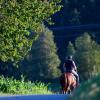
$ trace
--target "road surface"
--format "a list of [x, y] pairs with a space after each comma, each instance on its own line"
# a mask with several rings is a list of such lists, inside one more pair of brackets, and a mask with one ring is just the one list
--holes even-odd
[[14, 96], [0, 96], [0, 100], [68, 100], [68, 96], [67, 95], [59, 94], [54, 94], [52, 95], [28, 95]]

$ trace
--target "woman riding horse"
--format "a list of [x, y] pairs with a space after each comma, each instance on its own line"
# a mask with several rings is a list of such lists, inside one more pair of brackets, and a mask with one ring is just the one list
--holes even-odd
[[[72, 82], [74, 82], [70, 80], [75, 80], [74, 77], [75, 75], [76, 79], [76, 84], [78, 87], [79, 81], [79, 77], [76, 71], [77, 71], [77, 69], [75, 63], [72, 58], [72, 56], [68, 56], [68, 57], [63, 66], [64, 72], [65, 74], [60, 77], [63, 78], [59, 80], [67, 80], [65, 82], [66, 84], [70, 84]], [[59, 83], [63, 84], [62, 81]], [[68, 83], [69, 81], [70, 83]], [[67, 81], [68, 81], [68, 82], [67, 83]], [[73, 85], [71, 85], [71, 86], [72, 86]]]

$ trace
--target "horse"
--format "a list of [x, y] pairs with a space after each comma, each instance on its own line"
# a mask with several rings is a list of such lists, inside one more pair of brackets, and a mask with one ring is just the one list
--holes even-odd
[[63, 73], [60, 78], [60, 82], [62, 90], [63, 95], [64, 94], [69, 93], [67, 94], [71, 94], [71, 93], [76, 87], [76, 81], [75, 77], [72, 73], [68, 72], [67, 73]]

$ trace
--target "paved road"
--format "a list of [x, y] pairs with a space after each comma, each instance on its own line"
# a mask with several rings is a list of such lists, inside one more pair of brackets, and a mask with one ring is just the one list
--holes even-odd
[[59, 94], [56, 94], [52, 95], [29, 95], [15, 96], [0, 96], [0, 100], [68, 100], [67, 97], [68, 99], [67, 95]]

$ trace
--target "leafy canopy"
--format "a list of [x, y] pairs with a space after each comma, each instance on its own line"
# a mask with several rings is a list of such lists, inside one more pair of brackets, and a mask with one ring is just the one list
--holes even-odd
[[[40, 35], [39, 36], [39, 37], [34, 43], [32, 47], [32, 49], [29, 55], [26, 56], [26, 60], [24, 62], [23, 67], [22, 65], [20, 70], [22, 73], [20, 74], [23, 74], [26, 78], [31, 80], [33, 81], [43, 79], [41, 80], [48, 79], [52, 79], [57, 77], [61, 74], [59, 68], [58, 68], [60, 64], [60, 60], [57, 54], [57, 49], [56, 45], [54, 41], [54, 37], [52, 31], [47, 28], [43, 25], [42, 27], [42, 31]], [[26, 67], [26, 71], [25, 69]]]
[[88, 79], [95, 76], [96, 74], [97, 76], [100, 72], [100, 66], [99, 68], [100, 62], [100, 45], [96, 43], [97, 42], [93, 40], [89, 34], [90, 33], [84, 33], [84, 34], [76, 39], [75, 44], [76, 49], [75, 58], [77, 62], [78, 67], [79, 65], [78, 69], [79, 67], [80, 78], [83, 80]]
[[29, 32], [29, 30], [33, 31], [37, 33], [41, 31], [41, 24], [44, 20], [48, 21], [48, 20], [52, 14], [53, 14], [60, 10], [61, 6], [58, 4], [62, 1], [58, 0], [23, 0], [0, 0], [0, 60], [3, 61], [7, 61], [9, 60], [14, 61], [18, 61], [24, 57], [31, 48], [33, 41], [37, 38], [38, 34], [33, 34]]

